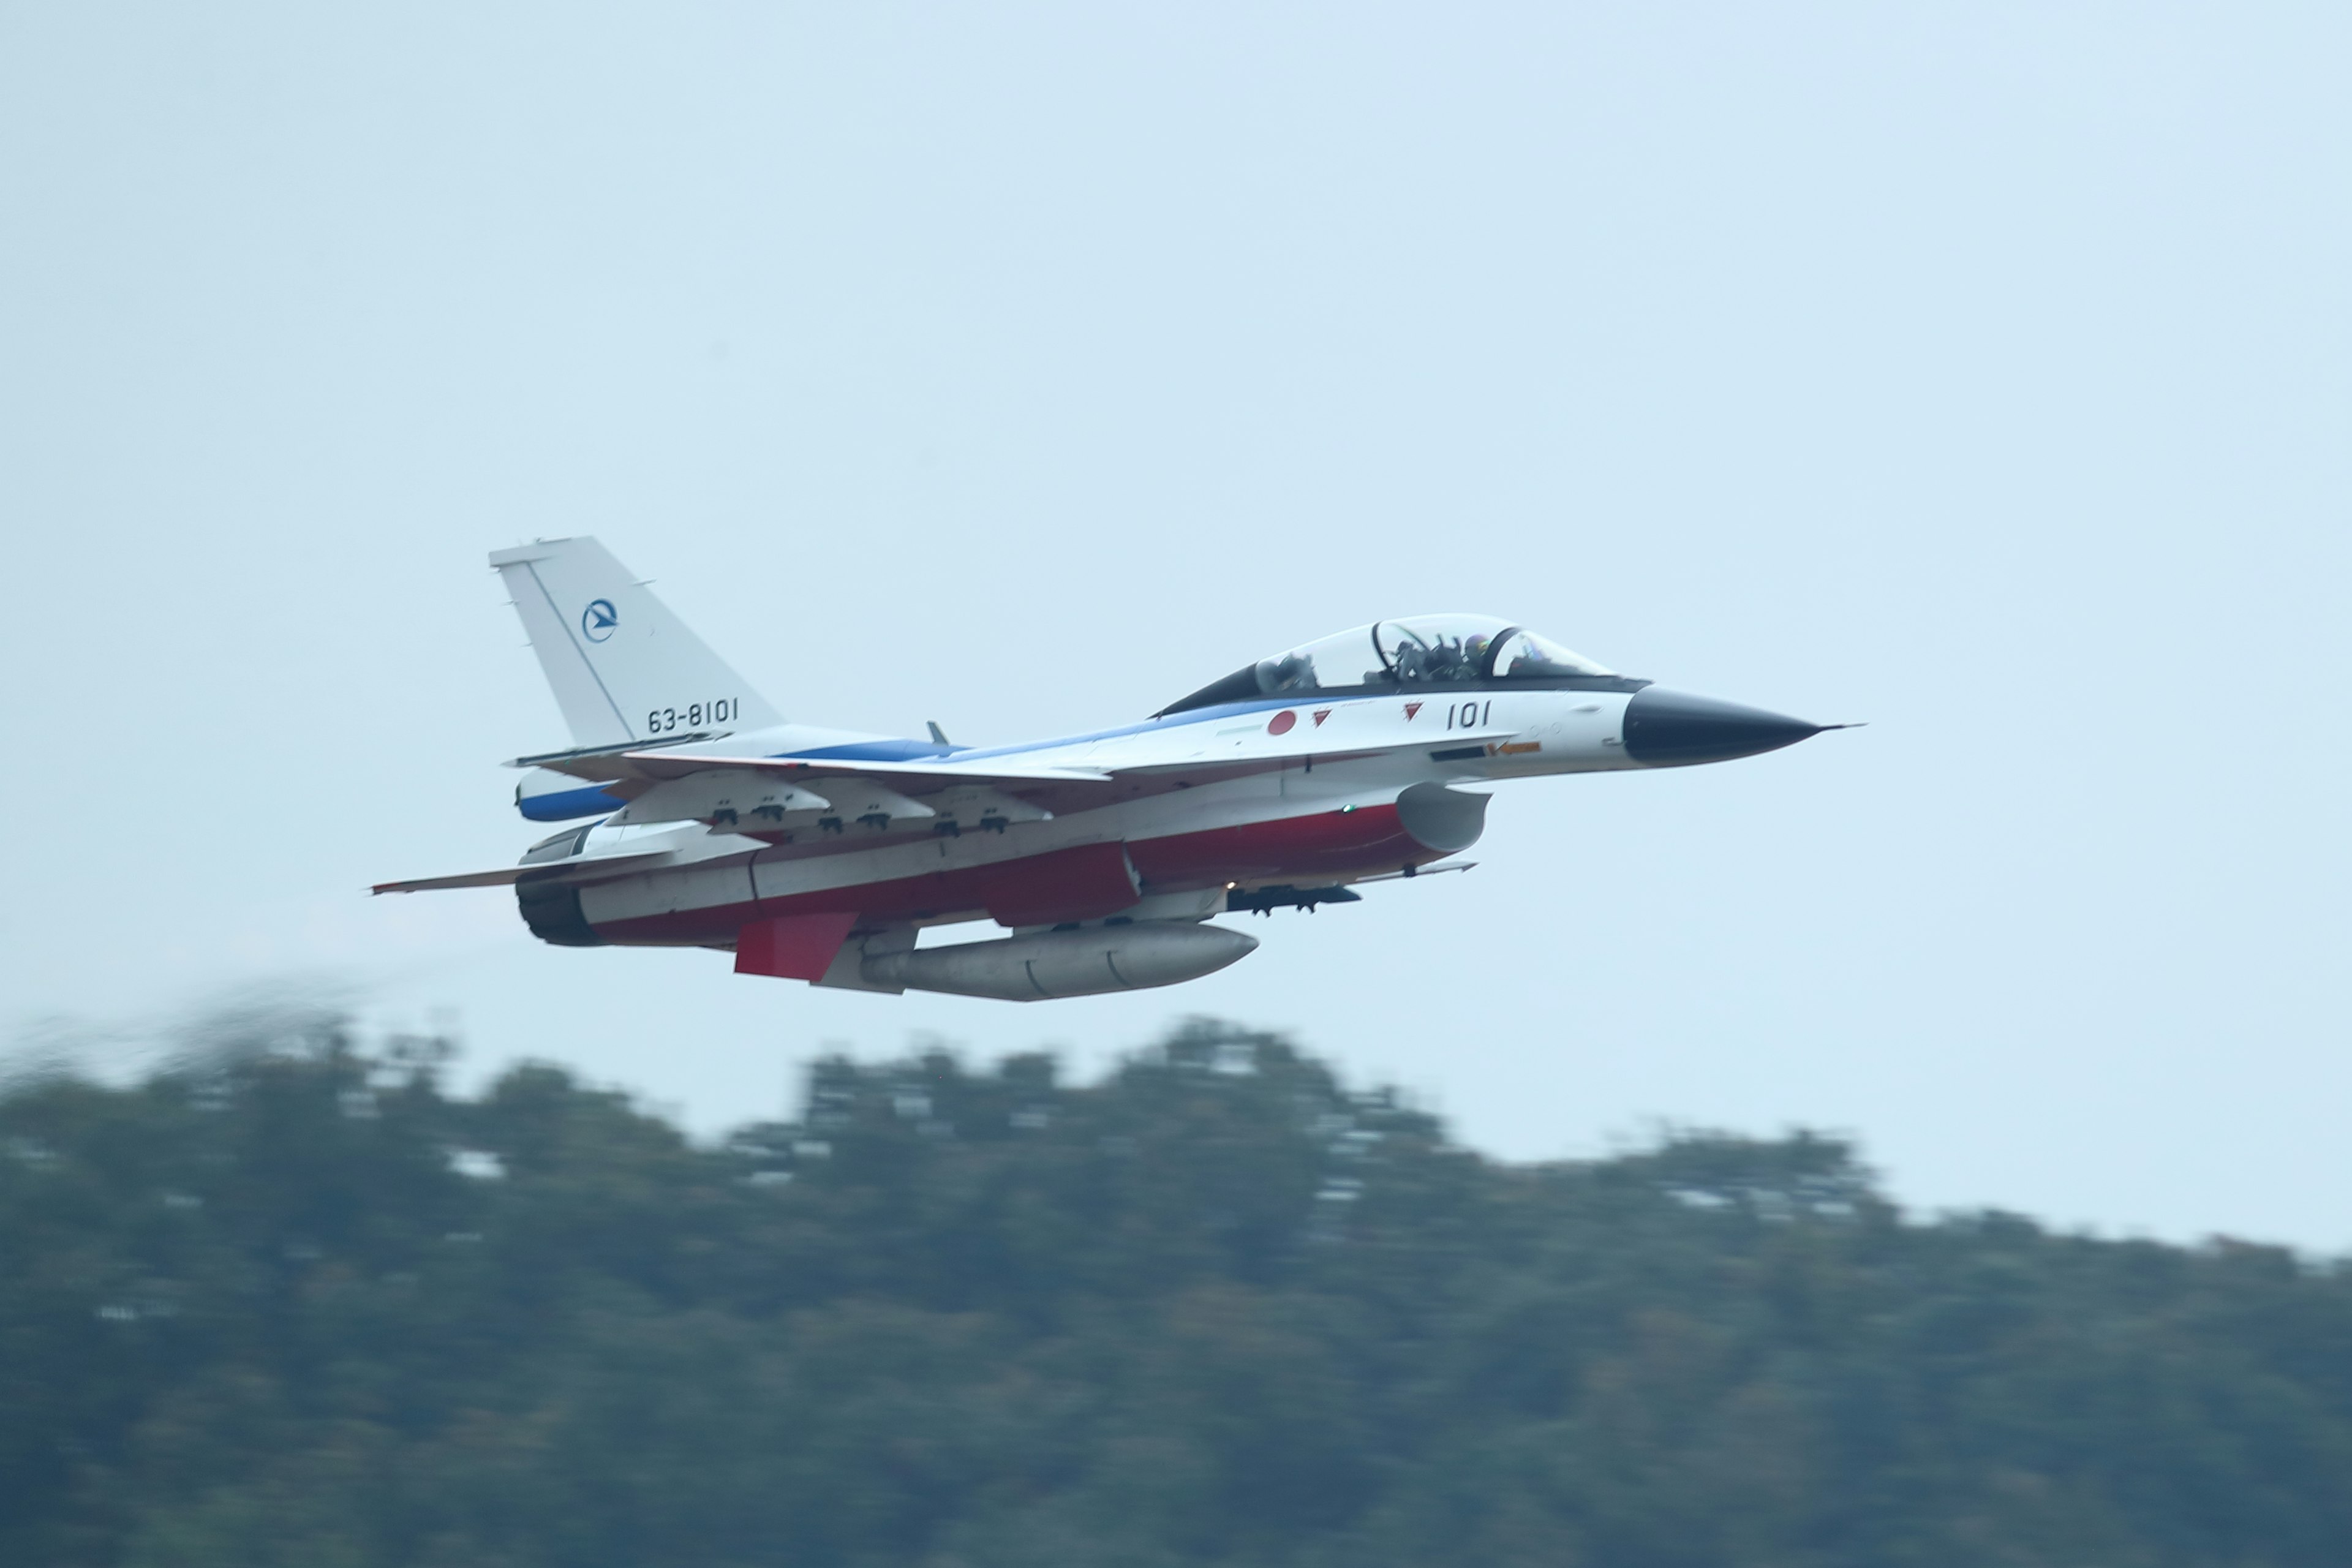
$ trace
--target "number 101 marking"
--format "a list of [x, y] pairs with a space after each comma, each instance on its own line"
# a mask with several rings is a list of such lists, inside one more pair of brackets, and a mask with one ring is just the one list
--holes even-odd
[[1446, 730], [1485, 728], [1490, 720], [1492, 703], [1489, 700], [1484, 702], [1473, 701], [1448, 706]]

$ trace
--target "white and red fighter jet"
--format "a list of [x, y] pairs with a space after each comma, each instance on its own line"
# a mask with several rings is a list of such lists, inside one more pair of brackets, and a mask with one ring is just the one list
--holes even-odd
[[[1244, 667], [1135, 724], [1016, 746], [976, 747], [854, 732], [787, 722], [597, 543], [577, 537], [492, 553], [576, 742], [572, 749], [519, 759], [518, 808], [532, 822], [585, 821], [532, 845], [518, 866], [379, 885], [376, 893], [511, 884], [530, 931], [557, 945], [692, 945], [733, 951], [736, 971], [894, 994], [910, 988], [1024, 1001], [1141, 988], [1196, 978], [1236, 962], [1258, 944], [1213, 917], [1359, 900], [1354, 886], [1449, 869], [1481, 834], [1488, 796], [1470, 787], [1533, 775], [1687, 765], [1769, 752], [1832, 728], [1627, 679], [1503, 618], [1461, 613], [1405, 616], [1337, 634]], [[923, 929], [986, 921], [1010, 936], [921, 946]]]

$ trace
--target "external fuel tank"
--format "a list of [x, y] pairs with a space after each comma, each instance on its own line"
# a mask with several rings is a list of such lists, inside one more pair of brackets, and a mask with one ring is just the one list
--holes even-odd
[[1195, 979], [1235, 963], [1259, 946], [1254, 936], [1215, 926], [1168, 921], [1149, 921], [868, 955], [859, 968], [867, 986], [930, 991], [1017, 1001], [1030, 1001], [1149, 988]]

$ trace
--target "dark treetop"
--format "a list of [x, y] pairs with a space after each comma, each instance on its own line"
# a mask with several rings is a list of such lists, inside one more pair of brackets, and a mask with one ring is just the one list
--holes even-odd
[[2236, 1242], [2190, 1248], [2058, 1236], [2005, 1214], [1906, 1223], [1839, 1142], [1686, 1137], [1596, 1163], [1499, 1166], [1448, 1143], [1437, 1123], [1384, 1094], [1354, 1094], [1281, 1042], [1202, 1022], [1094, 1088], [1069, 1088], [1036, 1056], [974, 1074], [942, 1054], [872, 1068], [828, 1060], [811, 1072], [805, 1117], [698, 1149], [663, 1121], [548, 1068], [515, 1070], [476, 1100], [444, 1092], [431, 1041], [364, 1055], [337, 1032], [118, 1089], [51, 1079], [0, 1097], [0, 1563], [297, 1565], [1127, 1564], [2056, 1565], [2352, 1564], [2352, 1273]]

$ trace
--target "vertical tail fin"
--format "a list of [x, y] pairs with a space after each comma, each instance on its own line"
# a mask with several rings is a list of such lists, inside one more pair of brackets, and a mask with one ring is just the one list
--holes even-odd
[[782, 717], [592, 537], [551, 540], [491, 553], [488, 563], [499, 572], [577, 745], [608, 745], [706, 731], [744, 731], [777, 725]]

